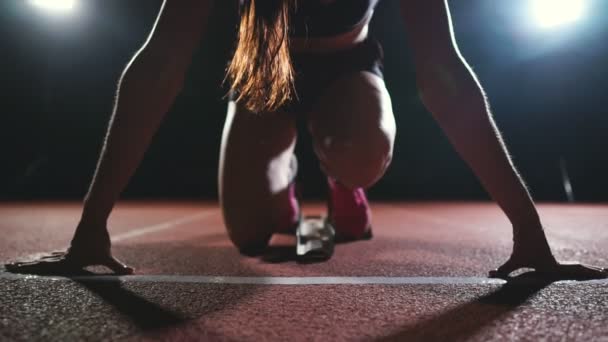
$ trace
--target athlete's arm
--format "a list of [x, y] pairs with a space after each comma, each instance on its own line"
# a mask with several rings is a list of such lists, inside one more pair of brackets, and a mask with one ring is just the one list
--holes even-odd
[[422, 101], [444, 131], [458, 152], [469, 164], [492, 197], [497, 201], [514, 225], [530, 227], [528, 229], [542, 229], [539, 218], [529, 194], [515, 170], [492, 120], [483, 91], [474, 74], [460, 53], [454, 40], [447, 4], [442, 0], [402, 0], [402, 11], [415, 63], [417, 82]]
[[416, 71], [417, 83], [422, 100], [461, 157], [466, 161], [489, 194], [499, 205], [513, 225], [514, 249], [511, 259], [499, 269], [505, 275], [518, 268], [529, 267], [541, 270], [555, 269], [557, 264], [546, 241], [540, 219], [530, 195], [521, 178], [513, 165], [506, 148], [492, 118], [483, 90], [475, 75], [459, 51], [454, 37], [447, 0], [401, 0], [401, 7], [409, 44], [411, 45]]
[[13, 272], [46, 274], [69, 273], [86, 266], [96, 264], [104, 265], [119, 273], [129, 273], [133, 271], [121, 263], [111, 255], [111, 245], [106, 223], [108, 217], [115, 203], [139, 164], [162, 120], [180, 91], [194, 52], [205, 30], [207, 20], [213, 0], [164, 0], [153, 28], [148, 38], [126, 67], [119, 82], [115, 105], [94, 176], [84, 202], [83, 213], [68, 252], [55, 253], [32, 262], [9, 264], [6, 268]]
[[165, 0], [151, 34], [143, 46], [135, 55], [124, 71], [120, 81], [115, 107], [109, 126], [107, 135], [93, 180], [85, 200], [83, 215], [83, 221], [105, 222], [116, 200], [139, 164], [154, 134], [182, 87], [187, 69], [205, 28], [212, 0]]

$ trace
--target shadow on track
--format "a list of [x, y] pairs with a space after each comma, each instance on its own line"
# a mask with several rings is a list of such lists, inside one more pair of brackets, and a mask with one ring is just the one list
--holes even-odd
[[[291, 241], [291, 243], [286, 243], [284, 238], [283, 240], [277, 244], [270, 244], [258, 255], [252, 255], [263, 262], [273, 264], [277, 264], [291, 262], [295, 262], [299, 264], [318, 264], [326, 262], [328, 259], [310, 258], [306, 259], [298, 256], [296, 252], [296, 248], [295, 241]], [[336, 249], [340, 245], [351, 244], [359, 241], [352, 241], [339, 241], [335, 242]]]
[[[37, 297], [25, 297], [21, 306], [7, 307], [6, 315], [26, 318], [19, 307], [41, 307], [39, 315], [57, 320], [71, 320], [78, 322], [69, 330], [68, 340], [85, 340], [91, 336], [110, 336], [121, 337], [133, 336], [157, 338], [166, 335], [168, 340], [175, 332], [180, 332], [185, 327], [197, 326], [195, 339], [205, 336], [221, 339], [222, 335], [204, 324], [210, 317], [239, 305], [242, 301], [263, 289], [258, 286], [246, 286], [219, 284], [203, 284], [148, 282], [130, 282], [128, 277], [113, 277], [107, 273], [95, 273], [83, 270], [67, 277], [71, 281], [52, 283], [44, 281], [44, 276], [37, 277], [35, 281], [19, 283], [25, 293], [37, 290]], [[234, 270], [249, 276], [265, 276], [245, 265], [235, 248], [230, 245], [222, 246], [208, 246], [206, 241], [191, 240], [145, 243], [115, 246], [119, 256], [145, 274], [184, 275], [224, 274]], [[45, 327], [45, 334], [52, 336], [65, 336], [64, 325], [56, 324]], [[27, 331], [27, 340], [41, 340], [40, 330]], [[70, 286], [69, 282], [87, 291], [88, 295]], [[55, 303], [41, 306], [40, 301]], [[98, 280], [94, 275], [103, 275]], [[77, 297], [70, 297], [77, 292]]]
[[268, 246], [258, 257], [261, 261], [269, 263], [281, 263], [293, 261], [297, 261], [298, 257], [297, 258], [296, 250], [295, 246], [288, 246], [282, 245], [280, 246]]
[[95, 281], [78, 279], [74, 279], [74, 281], [87, 289], [110, 305], [122, 314], [130, 319], [139, 329], [144, 331], [160, 329], [186, 322], [188, 318], [182, 315], [153, 302], [123, 287], [123, 283], [119, 279], [113, 280]]
[[417, 323], [393, 334], [379, 339], [379, 341], [420, 341], [465, 340], [471, 337], [485, 327], [497, 322], [500, 318], [517, 308], [552, 283], [558, 279], [544, 279], [535, 272], [528, 272], [512, 278], [502, 287], [471, 302], [458, 306], [429, 319]]

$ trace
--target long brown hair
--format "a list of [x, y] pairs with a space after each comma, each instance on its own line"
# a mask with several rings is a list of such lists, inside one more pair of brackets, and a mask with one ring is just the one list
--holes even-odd
[[241, 8], [241, 18], [238, 36], [238, 41], [234, 56], [227, 69], [227, 77], [231, 84], [231, 90], [237, 94], [236, 101], [247, 109], [257, 113], [275, 111], [291, 99], [294, 95], [294, 72], [289, 51], [289, 17], [292, 9], [295, 4], [295, 0], [243, 0]]

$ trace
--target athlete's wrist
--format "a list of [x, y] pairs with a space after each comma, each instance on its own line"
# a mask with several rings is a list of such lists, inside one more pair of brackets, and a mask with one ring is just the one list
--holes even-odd
[[80, 220], [80, 224], [88, 225], [97, 227], [101, 226], [105, 227], [111, 211], [112, 207], [105, 209], [106, 207], [101, 203], [97, 203], [100, 201], [93, 201], [93, 198], [87, 197], [84, 202], [81, 216]]

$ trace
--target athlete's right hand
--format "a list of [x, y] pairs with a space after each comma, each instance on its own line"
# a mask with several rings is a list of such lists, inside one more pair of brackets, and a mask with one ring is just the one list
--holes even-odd
[[117, 275], [126, 275], [131, 274], [135, 271], [111, 255], [111, 245], [109, 235], [105, 226], [79, 223], [70, 247], [65, 251], [54, 252], [32, 260], [10, 263], [5, 265], [6, 270], [13, 273], [44, 275], [72, 275], [83, 273], [84, 269], [89, 266], [105, 266]]
[[10, 272], [24, 274], [47, 275], [76, 275], [83, 272], [85, 267], [90, 266], [104, 266], [108, 268], [118, 275], [126, 275], [133, 274], [133, 269], [127, 266], [111, 255], [107, 255], [102, 257], [87, 257], [77, 256], [69, 250], [65, 251], [55, 252], [30, 261], [23, 261], [6, 264], [5, 269]]

